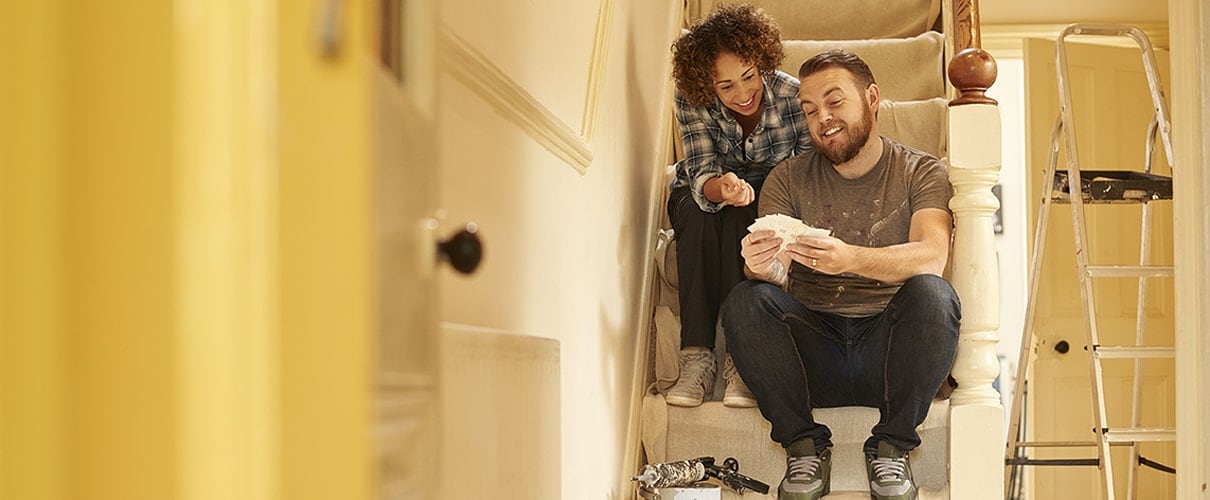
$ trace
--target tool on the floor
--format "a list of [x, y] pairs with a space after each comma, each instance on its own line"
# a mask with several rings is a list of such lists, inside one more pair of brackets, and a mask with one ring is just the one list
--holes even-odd
[[673, 462], [643, 465], [640, 474], [631, 478], [649, 488], [687, 487], [710, 478], [716, 478], [730, 488], [742, 493], [746, 488], [764, 494], [768, 494], [769, 486], [762, 482], [739, 473], [739, 465], [737, 460], [730, 457], [725, 459], [721, 465], [716, 464], [715, 457], [701, 457], [696, 459]]

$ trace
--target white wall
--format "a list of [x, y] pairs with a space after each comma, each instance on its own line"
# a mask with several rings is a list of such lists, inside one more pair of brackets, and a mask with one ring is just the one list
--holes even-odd
[[1026, 194], [1024, 77], [1023, 61], [1019, 58], [997, 57], [998, 76], [996, 82], [986, 93], [998, 101], [1001, 114], [1002, 148], [1002, 167], [1000, 172], [1002, 233], [996, 235], [996, 246], [999, 259], [1001, 299], [1000, 343], [996, 352], [1006, 359], [1000, 375], [1000, 388], [1007, 417], [1010, 409], [1028, 289], [1028, 242], [1033, 238], [1029, 231], [1032, 223], [1027, 220]]
[[[651, 308], [643, 302], [648, 288], [652, 214], [663, 208], [653, 195], [660, 187], [670, 99], [670, 44], [678, 31], [677, 3], [636, 1], [565, 2], [558, 0], [488, 3], [452, 0], [441, 3], [442, 29], [464, 42], [456, 54], [476, 56], [479, 62], [447, 57], [463, 67], [445, 67], [439, 82], [441, 197], [448, 224], [476, 220], [485, 245], [485, 259], [479, 272], [469, 278], [447, 275], [442, 285], [442, 318], [446, 329], [491, 331], [558, 339], [561, 350], [561, 470], [545, 472], [561, 475], [562, 499], [626, 498], [630, 493], [623, 479], [634, 472], [620, 470], [629, 448], [630, 406], [636, 385], [638, 328], [648, 320]], [[515, 487], [524, 492], [524, 478], [516, 478]]]

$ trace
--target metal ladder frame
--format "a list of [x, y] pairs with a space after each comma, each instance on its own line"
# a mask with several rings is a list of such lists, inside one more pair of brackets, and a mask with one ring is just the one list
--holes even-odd
[[[1066, 38], [1072, 35], [1089, 35], [1132, 38], [1139, 46], [1155, 113], [1147, 132], [1145, 172], [1150, 175], [1156, 132], [1161, 136], [1169, 168], [1173, 167], [1169, 115], [1152, 46], [1146, 35], [1136, 27], [1124, 25], [1074, 24], [1064, 29], [1056, 40], [1056, 62], [1061, 112], [1052, 131], [1044, 197], [1038, 214], [1029, 281], [1030, 285], [1014, 393], [1006, 453], [1006, 498], [1013, 490], [1015, 475], [1023, 465], [1096, 465], [1101, 471], [1105, 498], [1113, 500], [1115, 496], [1110, 445], [1130, 445], [1130, 473], [1128, 483], [1128, 499], [1136, 499], [1140, 441], [1175, 441], [1174, 429], [1139, 428], [1141, 420], [1142, 362], [1143, 358], [1173, 358], [1175, 353], [1174, 347], [1145, 347], [1147, 278], [1173, 276], [1173, 266], [1150, 266], [1150, 202], [1143, 200], [1139, 264], [1134, 266], [1089, 265], [1088, 242], [1079, 160], [1067, 67]], [[1033, 329], [1046, 232], [1056, 175], [1061, 134], [1066, 155], [1068, 190], [1075, 232], [1075, 248], [1081, 293], [1093, 405], [1095, 442], [1031, 442], [1020, 440], [1022, 411], [1033, 342]], [[1092, 280], [1100, 277], [1135, 277], [1139, 280], [1135, 343], [1131, 346], [1113, 347], [1100, 345]], [[1106, 414], [1101, 359], [1134, 358], [1131, 428], [1110, 429]], [[1097, 447], [1097, 459], [1030, 459], [1021, 455], [1023, 448], [1052, 447]]]

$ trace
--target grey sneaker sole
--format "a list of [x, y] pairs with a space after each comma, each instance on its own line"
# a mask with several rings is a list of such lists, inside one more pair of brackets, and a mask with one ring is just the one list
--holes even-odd
[[889, 498], [897, 500], [918, 500], [918, 498], [915, 489], [908, 494], [892, 497], [879, 497], [873, 494], [870, 495], [871, 500], [884, 500]]

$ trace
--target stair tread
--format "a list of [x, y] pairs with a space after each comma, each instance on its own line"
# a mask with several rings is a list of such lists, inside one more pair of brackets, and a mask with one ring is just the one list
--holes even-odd
[[[667, 460], [680, 460], [702, 456], [735, 457], [740, 463], [740, 472], [775, 487], [785, 471], [785, 452], [779, 445], [769, 439], [770, 426], [756, 408], [726, 408], [718, 401], [709, 401], [696, 408], [666, 407], [668, 421], [664, 447]], [[861, 449], [871, 427], [878, 422], [878, 409], [863, 407], [819, 409], [815, 411], [816, 420], [829, 425], [833, 432], [833, 486], [837, 491], [860, 490], [866, 483], [864, 458]], [[935, 401], [928, 417], [920, 429], [923, 445], [912, 452], [913, 471], [922, 487], [936, 489], [944, 487], [947, 482], [949, 402]], [[663, 397], [650, 395], [644, 404], [664, 405]]]
[[[765, 495], [748, 491], [741, 495], [724, 487], [721, 496], [722, 500], [748, 500], [773, 499], [777, 497], [776, 485], [774, 483], [769, 494]], [[829, 494], [823, 497], [824, 500], [868, 500], [870, 496], [869, 490], [834, 490]], [[938, 489], [921, 487], [918, 491], [918, 500], [950, 500], [948, 485]]]

